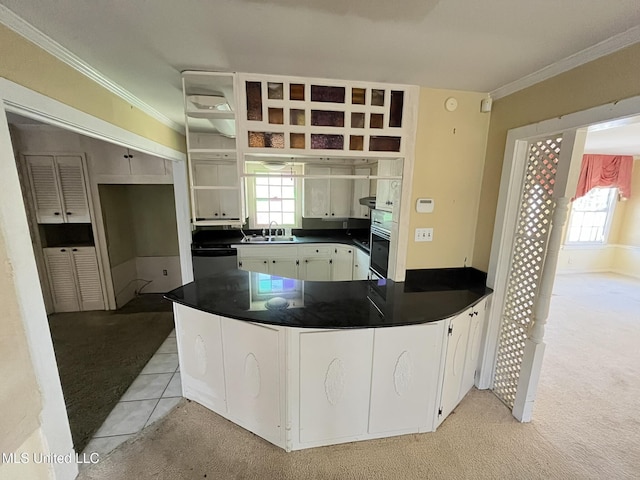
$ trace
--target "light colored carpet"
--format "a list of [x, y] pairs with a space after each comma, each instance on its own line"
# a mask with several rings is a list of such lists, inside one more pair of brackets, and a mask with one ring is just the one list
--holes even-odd
[[586, 277], [558, 277], [547, 334], [547, 352], [533, 423], [520, 425], [491, 392], [473, 390], [435, 433], [400, 437], [313, 449], [288, 454], [195, 403], [184, 401], [162, 421], [148, 428], [139, 436], [125, 443], [98, 464], [82, 471], [79, 480], [120, 479], [347, 479], [543, 479], [640, 478], [640, 426], [636, 418], [640, 395], [640, 281], [609, 275], [591, 275]]

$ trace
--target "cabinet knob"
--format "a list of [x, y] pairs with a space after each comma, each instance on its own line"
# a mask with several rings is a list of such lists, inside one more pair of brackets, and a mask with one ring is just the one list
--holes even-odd
[[71, 213], [73, 212], [66, 212], [66, 216], [67, 214], [68, 216], [73, 214]]
[[226, 213], [222, 213], [222, 216], [226, 216]]
[[325, 213], [325, 216], [328, 216], [328, 213]]
[[350, 250], [348, 250], [348, 253], [352, 253], [352, 251]]
[[60, 214], [60, 212], [54, 212], [54, 215], [59, 216]]
[[274, 264], [277, 262], [274, 260], [272, 260], [272, 263]]
[[332, 216], [335, 216], [335, 213], [331, 213]]
[[320, 250], [316, 249], [316, 253], [319, 253], [319, 251]]
[[308, 261], [309, 260], [305, 259], [305, 263], [308, 263]]
[[217, 216], [220, 214], [216, 213], [213, 215]]
[[59, 251], [63, 252], [66, 252], [66, 249], [62, 249]]
[[77, 252], [79, 250], [77, 248], [73, 248], [72, 250], [73, 252]]
[[267, 260], [264, 260], [263, 263], [266, 264], [267, 264]]

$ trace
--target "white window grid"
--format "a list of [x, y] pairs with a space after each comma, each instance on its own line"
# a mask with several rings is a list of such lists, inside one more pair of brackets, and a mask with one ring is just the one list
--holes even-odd
[[296, 224], [296, 183], [294, 178], [286, 176], [265, 175], [255, 177], [255, 193], [256, 227], [268, 227], [271, 222], [275, 221], [279, 226], [292, 227]]
[[595, 188], [591, 190], [584, 196], [577, 199], [573, 202], [566, 237], [566, 244], [574, 245], [585, 244], [605, 244], [608, 238], [609, 229], [614, 209], [617, 192], [617, 188]]

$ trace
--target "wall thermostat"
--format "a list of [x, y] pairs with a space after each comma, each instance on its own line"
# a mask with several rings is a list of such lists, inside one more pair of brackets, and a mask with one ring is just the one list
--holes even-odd
[[429, 198], [418, 198], [416, 204], [416, 211], [419, 213], [429, 213], [433, 212], [434, 208], [434, 200]]

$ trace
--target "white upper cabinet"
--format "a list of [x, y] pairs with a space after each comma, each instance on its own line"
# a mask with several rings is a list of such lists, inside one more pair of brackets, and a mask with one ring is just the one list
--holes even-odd
[[253, 153], [278, 153], [354, 157], [374, 154], [378, 157], [398, 156], [404, 154], [414, 129], [413, 109], [409, 107], [417, 101], [417, 87], [364, 82], [250, 74], [239, 74], [239, 93], [240, 111], [238, 120], [240, 148]]
[[206, 160], [194, 160], [192, 164], [194, 207], [197, 221], [226, 220], [238, 220], [240, 215], [239, 203], [237, 198], [238, 178], [237, 165], [228, 163], [218, 163]]
[[391, 177], [387, 179], [378, 179], [377, 183], [376, 204], [376, 209], [392, 212], [397, 212], [400, 199], [402, 184], [402, 172], [403, 164], [401, 160], [397, 159], [382, 159], [378, 161], [378, 171], [377, 175], [380, 177]]
[[83, 165], [83, 160], [81, 156], [29, 155], [25, 157], [35, 211], [38, 223], [91, 223]]
[[[364, 179], [360, 178], [356, 178], [353, 183], [353, 191], [351, 211], [351, 218], [370, 218], [370, 209], [366, 206], [359, 204], [359, 199], [370, 196], [370, 180], [367, 178]], [[367, 176], [371, 175], [371, 168], [354, 168], [354, 176]]]
[[[304, 218], [349, 218], [352, 200], [352, 191], [353, 179], [345, 178], [304, 178]], [[349, 167], [330, 167], [307, 165], [305, 169], [305, 176], [353, 176], [353, 170]]]

